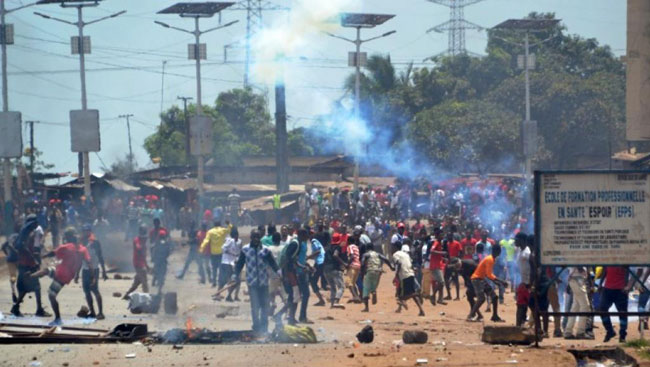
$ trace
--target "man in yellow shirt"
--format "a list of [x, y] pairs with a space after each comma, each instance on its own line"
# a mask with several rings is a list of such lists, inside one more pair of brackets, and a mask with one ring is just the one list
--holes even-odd
[[501, 253], [501, 246], [492, 246], [490, 255], [481, 260], [471, 277], [471, 282], [477, 296], [477, 301], [472, 307], [469, 316], [467, 317], [467, 321], [481, 321], [480, 317], [476, 319], [474, 319], [477, 312], [486, 300], [486, 293], [489, 292], [492, 300], [493, 308], [493, 315], [491, 320], [495, 322], [503, 322], [503, 320], [499, 318], [497, 312], [498, 302], [498, 298], [490, 282], [507, 287], [507, 283], [494, 275], [493, 270], [495, 259], [498, 258]]
[[213, 228], [208, 231], [202, 243], [201, 244], [199, 252], [203, 253], [209, 245], [210, 251], [210, 261], [212, 269], [208, 271], [213, 288], [216, 287], [218, 270], [221, 263], [222, 249], [228, 232], [228, 228], [222, 227], [220, 221], [215, 221]]

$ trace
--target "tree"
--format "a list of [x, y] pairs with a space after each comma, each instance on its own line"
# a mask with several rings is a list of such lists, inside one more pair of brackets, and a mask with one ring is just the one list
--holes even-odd
[[506, 171], [513, 168], [513, 157], [517, 157], [519, 132], [518, 125], [519, 118], [511, 112], [505, 111], [496, 105], [485, 102], [475, 100], [468, 102], [459, 102], [449, 101], [418, 113], [413, 121], [409, 126], [409, 139], [428, 160], [435, 166], [450, 172], [473, 172], [486, 173], [492, 171]]
[[[275, 132], [268, 109], [268, 101], [264, 96], [253, 92], [251, 88], [235, 89], [219, 94], [214, 106], [203, 106], [203, 114], [212, 117], [213, 150], [207, 159], [211, 159], [216, 165], [229, 166], [240, 164], [242, 157], [260, 155], [271, 156], [275, 154]], [[186, 125], [184, 112], [178, 106], [174, 106], [162, 113], [162, 122], [157, 131], [145, 139], [144, 147], [152, 159], [159, 158], [162, 166], [184, 165], [194, 163], [186, 161], [185, 149]], [[291, 155], [313, 154], [306, 143], [301, 131], [289, 132], [289, 147]], [[190, 103], [187, 112], [187, 119], [195, 114], [196, 106]]]
[[[436, 58], [432, 67], [414, 69], [410, 66], [400, 77], [391, 65], [389, 57], [371, 56], [361, 79], [361, 115], [367, 125], [374, 127], [372, 140], [384, 141], [383, 136], [388, 134], [392, 137], [380, 150], [401, 150], [406, 145], [412, 144], [413, 160], [425, 157], [431, 164], [449, 169], [474, 169], [480, 171], [503, 168], [505, 159], [513, 169], [523, 159], [519, 138], [521, 122], [524, 118], [524, 77], [516, 62], [517, 56], [523, 53], [524, 33], [499, 29], [488, 32], [487, 56], [479, 58], [463, 55]], [[609, 161], [610, 152], [624, 147], [625, 93], [625, 68], [608, 47], [599, 45], [596, 40], [568, 34], [562, 23], [547, 30], [530, 34], [531, 51], [537, 55], [536, 69], [530, 72], [532, 119], [537, 121], [539, 149], [534, 160], [537, 168], [578, 168]], [[529, 19], [553, 19], [554, 13], [530, 13]], [[344, 83], [349, 92], [355, 83], [351, 75]], [[338, 107], [332, 116], [345, 116]]]

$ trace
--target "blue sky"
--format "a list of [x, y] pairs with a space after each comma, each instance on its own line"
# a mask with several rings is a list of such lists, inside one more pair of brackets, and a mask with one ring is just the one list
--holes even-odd
[[[162, 62], [167, 61], [162, 98], [163, 109], [180, 104], [176, 96], [195, 96], [194, 66], [187, 58], [187, 43], [193, 42], [191, 35], [163, 28], [153, 23], [157, 19], [186, 29], [193, 26], [190, 20], [168, 15], [156, 15], [157, 11], [178, 2], [174, 0], [106, 0], [97, 8], [86, 10], [86, 19], [90, 20], [125, 9], [128, 14], [86, 27], [86, 34], [92, 36], [92, 54], [87, 57], [88, 107], [100, 110], [102, 150], [99, 154], [91, 153], [91, 171], [99, 172], [103, 164], [108, 166], [128, 151], [126, 122], [117, 115], [134, 114], [131, 124], [134, 152], [140, 167], [151, 165], [149, 158], [142, 146], [145, 138], [155, 131], [161, 106]], [[11, 110], [23, 112], [23, 121], [37, 120], [35, 131], [36, 146], [44, 152], [44, 160], [55, 164], [56, 172], [76, 170], [76, 154], [71, 153], [68, 123], [69, 110], [81, 108], [78, 57], [70, 55], [70, 36], [75, 34], [77, 28], [35, 16], [33, 10], [69, 20], [76, 20], [75, 10], [48, 5], [25, 9], [9, 15], [6, 22], [15, 24], [15, 45], [9, 46], [9, 102]], [[491, 27], [508, 18], [520, 18], [531, 12], [555, 12], [571, 33], [596, 39], [612, 48], [617, 55], [625, 55], [626, 1], [602, 0], [575, 1], [561, 0], [486, 0], [464, 9], [466, 19], [485, 27]], [[291, 127], [311, 124], [313, 117], [326, 112], [331, 101], [341, 97], [343, 80], [352, 70], [347, 67], [347, 53], [354, 45], [322, 35], [312, 39], [299, 53], [305, 59], [287, 67], [287, 106]], [[364, 32], [364, 38], [397, 29], [397, 34], [364, 45], [363, 51], [370, 53], [389, 53], [399, 69], [411, 61], [420, 62], [427, 57], [440, 53], [447, 48], [447, 34], [425, 33], [431, 27], [449, 19], [449, 9], [424, 0], [374, 0], [359, 2], [357, 7], [345, 10], [396, 14], [395, 18], [378, 28]], [[243, 85], [243, 52], [233, 48], [229, 53], [230, 63], [224, 64], [223, 46], [241, 40], [245, 31], [245, 13], [241, 11], [225, 11], [221, 21], [241, 20], [237, 25], [202, 36], [208, 48], [208, 58], [203, 68], [203, 103], [208, 104], [215, 100], [219, 93]], [[468, 50], [482, 54], [487, 40], [485, 32], [467, 31], [466, 36]], [[287, 15], [281, 12], [264, 13], [266, 23]], [[219, 24], [216, 18], [202, 20], [202, 28], [210, 28]], [[337, 29], [336, 34], [354, 38], [353, 30]], [[28, 0], [6, 0], [9, 9]], [[277, 4], [290, 6], [291, 0], [275, 0]], [[27, 131], [23, 143], [27, 145]]]

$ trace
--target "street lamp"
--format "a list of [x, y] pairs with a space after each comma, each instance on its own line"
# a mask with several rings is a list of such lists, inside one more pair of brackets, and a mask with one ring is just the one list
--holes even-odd
[[6, 24], [6, 15], [24, 8], [35, 5], [35, 3], [25, 4], [12, 9], [6, 9], [5, 4], [5, 0], [0, 0], [0, 47], [2, 54], [2, 100], [3, 104], [0, 116], [0, 129], [2, 133], [0, 137], [0, 158], [3, 158], [4, 215], [5, 221], [5, 228], [0, 229], [3, 232], [8, 236], [13, 232], [13, 213], [12, 190], [11, 158], [19, 158], [22, 154], [21, 114], [18, 112], [10, 112], [8, 100], [7, 55], [7, 45], [14, 43], [14, 31], [13, 24]]
[[[516, 31], [523, 31], [525, 35], [524, 40], [524, 44], [516, 44], [524, 47], [525, 53], [518, 56], [518, 64], [519, 68], [524, 69], [525, 77], [525, 118], [521, 130], [521, 136], [525, 160], [524, 167], [524, 174], [527, 182], [530, 180], [532, 167], [532, 158], [537, 150], [537, 122], [531, 120], [530, 105], [530, 83], [529, 70], [535, 69], [535, 55], [529, 53], [529, 33], [542, 31], [553, 27], [561, 20], [555, 19], [509, 19], [497, 25], [492, 29], [500, 29]], [[534, 45], [540, 44], [541, 42]]]
[[211, 28], [201, 31], [199, 27], [199, 19], [212, 17], [224, 9], [233, 5], [233, 2], [216, 2], [188, 3], [186, 2], [173, 5], [158, 12], [158, 14], [175, 14], [185, 18], [194, 18], [195, 27], [193, 31], [173, 26], [163, 22], [155, 21], [155, 23], [163, 27], [194, 35], [196, 43], [188, 45], [188, 59], [196, 61], [196, 115], [190, 119], [191, 145], [191, 154], [198, 156], [198, 167], [197, 180], [199, 204], [201, 208], [204, 194], [204, 155], [210, 153], [212, 140], [211, 142], [212, 121], [209, 116], [204, 116], [202, 112], [201, 91], [201, 59], [207, 59], [207, 49], [206, 44], [200, 44], [200, 35], [230, 26], [239, 21], [233, 21], [226, 24]]
[[[397, 32], [394, 30], [378, 36], [363, 40], [361, 38], [361, 28], [373, 28], [384, 23], [396, 15], [380, 14], [358, 13], [341, 13], [340, 18], [341, 26], [348, 28], [356, 28], [356, 39], [351, 39], [326, 32], [325, 33], [330, 36], [339, 39], [355, 44], [357, 50], [353, 53], [349, 53], [349, 66], [355, 66], [355, 95], [354, 108], [355, 118], [360, 119], [360, 86], [361, 66], [366, 63], [367, 58], [367, 54], [359, 52], [362, 44], [381, 38], [389, 36]], [[359, 179], [359, 158], [355, 156], [354, 181], [354, 190], [358, 193]]]
[[82, 109], [69, 111], [71, 122], [70, 126], [72, 151], [80, 153], [82, 164], [82, 169], [84, 185], [84, 194], [90, 201], [91, 197], [91, 190], [89, 160], [89, 151], [100, 152], [99, 117], [99, 110], [88, 110], [87, 99], [85, 69], [85, 54], [91, 54], [90, 36], [84, 36], [84, 27], [93, 24], [124, 14], [125, 10], [87, 22], [83, 22], [83, 8], [99, 6], [99, 0], [39, 0], [37, 5], [58, 4], [64, 8], [77, 8], [78, 20], [73, 22], [38, 12], [33, 13], [48, 20], [52, 20], [78, 27], [78, 36], [71, 38], [72, 54], [79, 54], [81, 87], [81, 95]]

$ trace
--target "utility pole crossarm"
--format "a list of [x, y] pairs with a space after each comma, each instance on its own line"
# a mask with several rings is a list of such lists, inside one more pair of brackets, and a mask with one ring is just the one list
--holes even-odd
[[235, 24], [239, 22], [239, 20], [235, 20], [226, 24], [208, 29], [203, 31], [200, 31], [200, 34], [203, 34], [217, 30], [228, 27]]
[[392, 30], [394, 31], [387, 32], [381, 35], [367, 39], [363, 40], [361, 40], [361, 43], [364, 43], [372, 41], [377, 39], [386, 37], [391, 35], [397, 32], [398, 31]]
[[331, 37], [343, 40], [354, 44], [354, 43], [358, 42], [357, 41], [350, 39], [349, 39], [345, 37], [339, 36], [329, 32], [323, 32], [327, 35]]
[[56, 21], [75, 26], [79, 25], [75, 22], [73, 22], [62, 19], [45, 14], [38, 12], [33, 12], [34, 14], [44, 18], [47, 19]]
[[178, 27], [172, 26], [163, 22], [159, 21], [154, 21], [154, 23], [155, 23], [166, 28], [168, 28], [191, 34], [195, 34], [193, 33], [195, 32], [188, 30]]
[[107, 19], [114, 18], [121, 15], [126, 13], [127, 12], [126, 10], [122, 10], [122, 11], [115, 13], [111, 15], [107, 16], [91, 21], [85, 23], [85, 25], [88, 25], [100, 22]]

